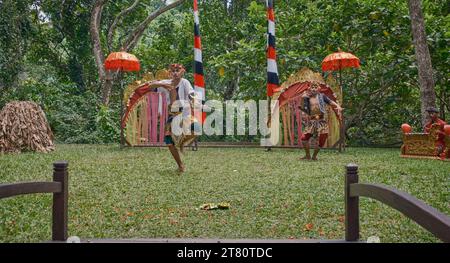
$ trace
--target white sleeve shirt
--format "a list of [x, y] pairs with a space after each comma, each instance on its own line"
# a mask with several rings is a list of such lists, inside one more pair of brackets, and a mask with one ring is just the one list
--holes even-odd
[[[176, 88], [178, 89], [177, 99], [178, 100], [173, 103], [172, 108], [176, 109], [177, 108], [185, 108], [189, 106], [190, 107], [189, 101], [194, 97], [195, 97], [195, 91], [192, 86], [190, 82], [186, 79], [182, 78]], [[160, 87], [156, 91], [166, 94], [166, 98], [167, 104], [170, 104], [170, 95], [168, 90], [164, 88]], [[172, 80], [169, 79], [160, 81], [161, 83], [170, 84]], [[158, 112], [162, 112], [161, 105], [161, 95], [160, 97], [159, 104], [160, 104]]]
[[177, 101], [173, 103], [177, 106], [174, 107], [184, 108], [190, 105], [189, 102], [193, 97], [195, 94], [195, 92], [190, 82], [186, 79], [182, 78], [180, 82], [177, 87], [178, 91]]

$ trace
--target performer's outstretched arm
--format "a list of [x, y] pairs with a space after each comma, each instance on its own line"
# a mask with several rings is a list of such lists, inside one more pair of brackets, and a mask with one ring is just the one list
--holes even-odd
[[342, 113], [343, 109], [340, 105], [333, 101], [332, 100], [330, 104], [335, 107], [340, 118], [342, 118]]
[[324, 101], [328, 104], [332, 106], [333, 106], [333, 110], [335, 109], [337, 112], [337, 114], [340, 120], [342, 120], [342, 114], [343, 108], [338, 104], [334, 101], [330, 99], [326, 96], [324, 94]]
[[146, 84], [148, 84], [150, 89], [155, 89], [161, 87], [169, 91], [175, 88], [174, 87], [174, 86], [170, 84], [159, 82], [161, 81], [151, 81]]

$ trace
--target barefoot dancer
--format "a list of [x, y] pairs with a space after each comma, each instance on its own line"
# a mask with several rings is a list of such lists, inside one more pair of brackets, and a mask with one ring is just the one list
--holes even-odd
[[[180, 64], [171, 64], [169, 70], [171, 81], [158, 81], [150, 83], [150, 88], [163, 88], [170, 99], [169, 108], [169, 117], [165, 127], [165, 136], [164, 140], [176, 162], [178, 166], [178, 172], [185, 172], [185, 167], [181, 159], [179, 152], [183, 152], [184, 146], [192, 142], [196, 137], [193, 131], [198, 131], [199, 127], [198, 124], [193, 117], [192, 111], [194, 110], [195, 96], [195, 92], [188, 80], [183, 78], [185, 71], [184, 66]], [[190, 130], [186, 132], [184, 131], [178, 135], [172, 132], [172, 123], [175, 117], [182, 117], [182, 121], [183, 127], [189, 124]]]
[[312, 156], [312, 160], [317, 160], [317, 155], [321, 147], [325, 144], [328, 134], [328, 124], [325, 118], [326, 108], [324, 103], [334, 106], [337, 111], [337, 113], [340, 120], [341, 116], [342, 108], [338, 104], [330, 99], [325, 95], [319, 92], [319, 85], [316, 83], [312, 83], [310, 89], [302, 96], [301, 107], [300, 109], [304, 112], [306, 119], [306, 126], [305, 130], [301, 139], [305, 150], [305, 157], [301, 158], [302, 159], [311, 160], [310, 149], [310, 145], [309, 141], [312, 136], [318, 137], [318, 143], [316, 143], [316, 147]]

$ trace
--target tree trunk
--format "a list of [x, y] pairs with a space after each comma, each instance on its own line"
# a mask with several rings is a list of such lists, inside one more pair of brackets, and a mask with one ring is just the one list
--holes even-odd
[[143, 22], [138, 25], [128, 37], [126, 41], [122, 45], [122, 49], [126, 51], [132, 50], [137, 44], [138, 42], [141, 38], [146, 29], [152, 21], [162, 14], [182, 4], [185, 0], [179, 0], [172, 2], [172, 3], [162, 7], [150, 14]]
[[436, 103], [436, 96], [434, 88], [434, 83], [431, 59], [428, 47], [422, 10], [421, 1], [419, 0], [408, 0], [413, 39], [418, 69], [421, 98], [421, 105], [422, 125], [425, 126], [429, 119], [426, 109], [429, 107], [435, 107]]
[[[100, 81], [102, 96], [102, 103], [107, 106], [109, 103], [113, 82], [118, 75], [114, 72], [105, 71], [104, 65], [105, 57], [102, 48], [102, 44], [100, 38], [101, 19], [103, 7], [108, 0], [96, 0], [91, 11], [90, 30], [91, 39], [92, 43], [92, 47]], [[153, 12], [127, 36], [127, 40], [122, 45], [122, 50], [127, 52], [131, 50], [135, 47], [150, 23], [152, 21], [162, 14], [182, 4], [186, 0], [177, 0], [169, 4], [164, 6]], [[137, 0], [128, 8], [119, 13], [110, 29], [108, 32], [107, 41], [112, 41], [115, 30], [119, 19], [127, 14], [136, 7], [140, 1]], [[110, 49], [112, 47], [112, 43], [108, 42], [107, 45]]]
[[117, 75], [113, 72], [109, 71], [106, 71], [106, 73], [104, 81], [102, 83], [102, 90], [101, 88], [102, 96], [102, 103], [107, 106], [108, 104], [109, 106], [110, 98], [114, 81]]
[[[97, 65], [98, 73], [101, 85], [102, 95], [102, 102], [105, 106], [109, 104], [109, 96], [111, 92], [112, 80], [106, 80], [106, 72], [104, 66], [104, 62], [105, 58], [102, 49], [99, 30], [100, 30], [101, 18], [103, 7], [107, 0], [99, 0], [95, 2], [95, 3], [91, 13], [90, 30], [91, 39], [93, 47], [93, 51], [96, 64]], [[111, 85], [107, 84], [111, 81]]]

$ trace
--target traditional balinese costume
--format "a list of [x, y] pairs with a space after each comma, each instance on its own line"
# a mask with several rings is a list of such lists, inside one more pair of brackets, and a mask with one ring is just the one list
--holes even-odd
[[431, 120], [428, 122], [424, 128], [424, 132], [426, 133], [430, 133], [430, 131], [433, 125], [438, 125], [439, 127], [438, 138], [437, 138], [435, 146], [436, 146], [436, 154], [439, 155], [444, 153], [445, 149], [445, 138], [444, 127], [446, 124], [446, 122], [438, 118], [434, 119], [436, 120]]
[[[161, 92], [165, 92], [169, 101], [168, 100], [169, 110], [169, 116], [165, 128], [165, 136], [164, 140], [167, 145], [173, 145], [183, 151], [183, 147], [193, 142], [198, 135], [194, 134], [200, 132], [200, 125], [192, 113], [194, 109], [196, 101], [195, 98], [195, 92], [189, 81], [186, 79], [182, 78], [176, 88], [170, 91], [161, 88]], [[178, 117], [181, 117], [180, 123], [182, 127], [175, 127], [181, 129], [174, 133], [172, 125], [173, 120]]]
[[306, 123], [306, 126], [301, 139], [303, 141], [309, 140], [312, 136], [319, 137], [319, 146], [322, 147], [325, 143], [328, 136], [329, 130], [328, 124], [326, 120], [326, 104], [330, 104], [331, 100], [325, 95], [319, 92], [316, 96], [318, 97], [318, 107], [311, 107], [310, 98], [308, 97], [303, 98], [301, 109], [304, 113], [306, 113], [309, 117]]

